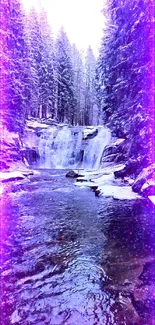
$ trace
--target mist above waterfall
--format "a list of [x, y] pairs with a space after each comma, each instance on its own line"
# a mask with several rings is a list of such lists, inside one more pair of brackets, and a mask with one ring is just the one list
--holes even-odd
[[40, 137], [39, 146], [39, 157], [40, 155], [39, 167], [44, 168], [52, 168], [56, 169], [69, 168], [84, 168], [95, 169], [99, 168], [101, 159], [105, 146], [109, 144], [111, 137], [110, 130], [103, 127], [99, 127], [99, 131], [97, 135], [92, 139], [84, 139], [84, 127], [80, 127], [77, 129], [68, 126], [58, 127], [53, 126], [43, 131]]

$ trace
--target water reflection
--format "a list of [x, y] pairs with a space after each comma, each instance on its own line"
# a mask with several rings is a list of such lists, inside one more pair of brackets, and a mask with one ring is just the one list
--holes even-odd
[[[153, 290], [153, 282], [146, 284], [140, 279], [140, 275], [143, 271], [142, 279], [146, 279], [146, 273], [143, 267], [146, 263], [154, 260], [155, 253], [154, 249], [155, 237], [153, 212], [140, 202], [115, 201], [109, 198], [96, 198], [91, 191], [74, 187], [73, 182], [69, 180], [51, 173], [47, 182], [48, 175], [24, 186], [20, 192], [6, 196], [3, 206], [2, 231], [3, 235], [1, 247], [2, 251], [2, 290], [3, 294], [2, 315], [3, 325], [15, 324], [16, 325], [39, 324], [95, 325], [146, 325], [146, 321], [139, 315], [134, 307], [128, 294], [132, 290], [138, 300], [141, 296], [144, 300], [147, 294], [152, 295], [149, 290]], [[147, 319], [148, 324], [153, 324], [153, 320]], [[65, 189], [67, 191], [59, 190], [54, 189]]]
[[[125, 202], [122, 205], [122, 201], [114, 202], [108, 209], [107, 214], [105, 206], [104, 211], [100, 210], [100, 217], [103, 224], [103, 233], [104, 231], [104, 218], [105, 214], [109, 215], [110, 221], [107, 236], [107, 243], [102, 258], [103, 262], [102, 264], [105, 268], [109, 283], [103, 284], [103, 290], [112, 294], [115, 298], [116, 308], [114, 311], [116, 321], [120, 324], [131, 324], [130, 320], [131, 318], [133, 322], [132, 324], [146, 324], [146, 319], [147, 317], [147, 324], [154, 324], [154, 315], [152, 316], [146, 309], [146, 317], [143, 317], [137, 310], [137, 302], [138, 300], [145, 310], [144, 301], [149, 299], [154, 306], [153, 308], [155, 312], [154, 296], [155, 288], [154, 274], [151, 268], [150, 276], [152, 281], [149, 283], [153, 286], [146, 286], [142, 280], [145, 276], [143, 271], [149, 260], [150, 269], [155, 263], [155, 215], [153, 210], [146, 201], [137, 201], [132, 203]], [[134, 304], [133, 302], [132, 295], [134, 298]]]

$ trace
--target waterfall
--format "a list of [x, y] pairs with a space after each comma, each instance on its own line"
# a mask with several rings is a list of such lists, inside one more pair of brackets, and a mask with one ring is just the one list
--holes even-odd
[[97, 136], [92, 139], [89, 143], [89, 144], [84, 153], [83, 163], [83, 167], [86, 168], [98, 169], [100, 167], [100, 163], [105, 146], [107, 146], [109, 143], [111, 139], [111, 133], [109, 129], [105, 128], [101, 128]]
[[39, 145], [39, 154], [40, 156], [39, 167], [44, 168], [58, 169], [67, 168], [74, 168], [78, 167], [85, 168], [91, 168], [95, 169], [99, 168], [102, 155], [104, 148], [110, 141], [110, 130], [104, 127], [100, 128], [99, 134], [92, 139], [83, 140], [83, 133], [84, 127], [78, 127], [75, 131], [75, 128], [66, 126], [58, 127], [54, 126], [42, 131], [40, 138]]
[[79, 154], [80, 154], [82, 138], [82, 132], [79, 132], [75, 135], [72, 134], [72, 130], [68, 126], [64, 126], [59, 129], [55, 127], [50, 128], [49, 131], [45, 130], [41, 136], [39, 146], [40, 163], [40, 167], [45, 168], [56, 168], [58, 169], [70, 167], [74, 167], [75, 165], [78, 161]]

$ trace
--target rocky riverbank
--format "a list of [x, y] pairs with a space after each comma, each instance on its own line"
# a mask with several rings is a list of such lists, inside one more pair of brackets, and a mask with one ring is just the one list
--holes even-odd
[[126, 169], [126, 164], [115, 164], [111, 163], [106, 165], [97, 171], [85, 171], [80, 169], [76, 170], [69, 171], [66, 175], [67, 177], [76, 178], [75, 186], [77, 186], [90, 188], [95, 194], [95, 196], [99, 196], [112, 197], [115, 199], [125, 200], [129, 200], [141, 198], [148, 199], [154, 204], [155, 192], [155, 183], [154, 179], [155, 171], [155, 165], [151, 165], [143, 169], [139, 175], [135, 179], [134, 176], [124, 172]]
[[104, 196], [108, 197], [110, 196], [116, 199], [128, 199], [145, 198], [150, 200], [154, 205], [155, 191], [155, 165], [153, 164], [145, 168], [135, 177], [135, 171], [133, 168], [131, 174], [130, 171], [129, 166], [131, 162], [130, 160], [125, 164], [115, 164], [111, 162], [106, 164], [102, 165], [102, 168], [97, 171], [86, 171], [78, 169], [69, 171], [66, 175], [67, 177], [76, 178], [76, 182], [75, 185], [83, 187], [85, 186], [88, 187], [94, 191], [96, 196]]

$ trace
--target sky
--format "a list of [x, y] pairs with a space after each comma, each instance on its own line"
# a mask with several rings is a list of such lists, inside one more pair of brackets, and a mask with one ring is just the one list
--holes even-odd
[[33, 5], [38, 11], [42, 7], [44, 8], [47, 14], [49, 23], [50, 23], [54, 35], [55, 37], [62, 26], [63, 26], [68, 36], [71, 43], [75, 43], [80, 51], [82, 49], [87, 49], [90, 44], [93, 50], [95, 55], [97, 56], [100, 45], [102, 34], [102, 29], [104, 26], [105, 20], [102, 11], [101, 13], [105, 0], [23, 0], [24, 5], [26, 10], [29, 10]]

